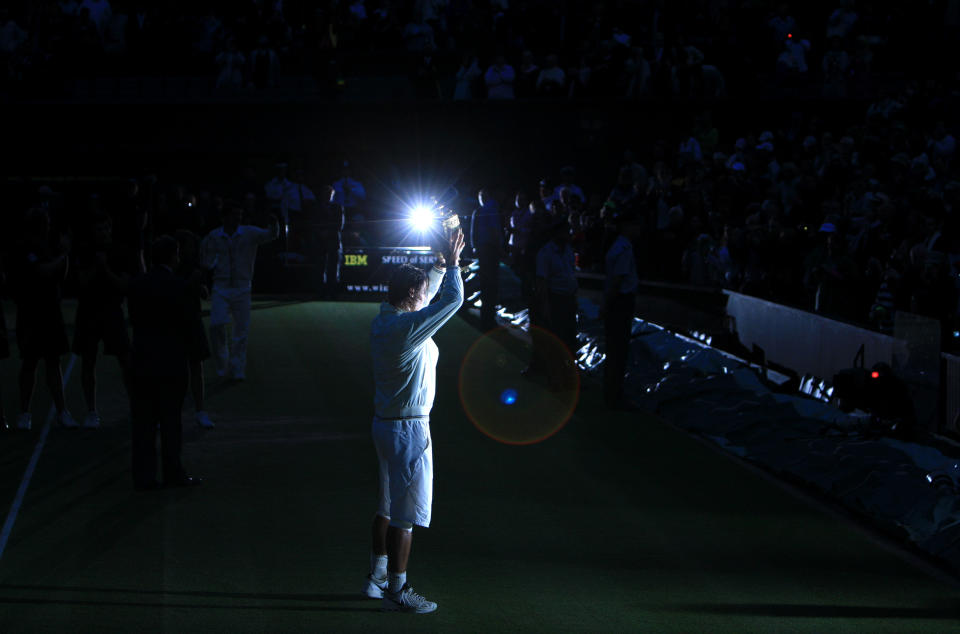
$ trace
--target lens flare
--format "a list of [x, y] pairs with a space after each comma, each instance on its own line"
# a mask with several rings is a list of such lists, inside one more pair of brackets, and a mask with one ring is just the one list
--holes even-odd
[[425, 205], [417, 205], [410, 211], [409, 222], [414, 229], [421, 232], [426, 232], [431, 228], [434, 222], [434, 217], [431, 209]]
[[551, 333], [540, 328], [531, 327], [536, 354], [546, 372], [531, 378], [521, 378], [521, 372], [531, 355], [530, 346], [514, 336], [508, 328], [502, 327], [486, 332], [468, 349], [461, 366], [459, 380], [460, 399], [468, 418], [485, 435], [505, 444], [522, 445], [537, 443], [550, 437], [564, 427], [575, 409], [579, 395], [579, 378], [569, 349]]

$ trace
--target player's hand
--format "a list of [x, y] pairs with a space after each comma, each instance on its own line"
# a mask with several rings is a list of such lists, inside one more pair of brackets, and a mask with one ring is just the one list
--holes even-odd
[[448, 254], [446, 257], [447, 267], [459, 267], [459, 258], [464, 248], [465, 242], [462, 229], [458, 229], [450, 237]]

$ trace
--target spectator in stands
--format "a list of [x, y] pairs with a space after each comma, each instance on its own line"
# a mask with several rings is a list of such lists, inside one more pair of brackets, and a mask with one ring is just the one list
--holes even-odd
[[288, 234], [291, 223], [291, 210], [294, 204], [296, 196], [296, 185], [288, 177], [288, 163], [278, 161], [275, 165], [275, 172], [273, 178], [264, 185], [265, 198], [268, 212], [281, 220], [283, 224], [284, 235], [288, 251], [290, 238]]
[[269, 38], [264, 35], [259, 38], [257, 47], [250, 54], [250, 66], [251, 70], [250, 85], [258, 90], [265, 90], [279, 86], [280, 62], [278, 54], [270, 44]]
[[349, 7], [349, 11], [351, 15], [356, 21], [361, 22], [365, 21], [368, 17], [367, 10], [365, 6], [364, 0], [351, 0]]
[[679, 94], [687, 96], [703, 96], [703, 64], [705, 57], [701, 50], [687, 41], [682, 33], [677, 36], [674, 58], [677, 62], [675, 66], [675, 78]]
[[102, 36], [112, 16], [112, 11], [110, 3], [106, 0], [83, 0], [80, 4], [80, 10], [84, 9], [88, 10], [90, 19], [96, 26], [98, 33]]
[[[608, 195], [607, 200], [613, 202], [619, 208], [626, 208], [633, 200], [637, 194], [634, 187], [635, 179], [633, 167], [626, 166], [620, 169], [616, 183]], [[649, 196], [652, 190], [646, 194]]]
[[787, 3], [781, 2], [778, 6], [776, 14], [768, 20], [767, 24], [772, 34], [772, 42], [779, 43], [787, 40], [788, 36], [795, 33], [796, 29], [796, 21], [793, 16], [789, 14], [789, 9]]
[[423, 12], [414, 10], [410, 12], [412, 17], [403, 28], [403, 37], [407, 50], [412, 53], [423, 53], [433, 51], [437, 48], [435, 39], [434, 29], [428, 22], [423, 19]]
[[843, 47], [843, 41], [838, 35], [830, 38], [830, 49], [823, 55], [822, 68], [824, 80], [823, 96], [830, 98], [842, 98], [846, 96], [846, 87], [850, 62], [849, 56]]
[[703, 156], [699, 141], [694, 135], [690, 135], [680, 143], [678, 150], [678, 157], [681, 165], [685, 165], [689, 163], [702, 163]]
[[629, 353], [629, 346], [639, 280], [637, 273], [637, 264], [633, 252], [632, 240], [638, 237], [639, 225], [625, 214], [615, 214], [607, 220], [608, 230], [615, 234], [611, 244], [604, 254], [604, 265], [605, 277], [603, 310], [606, 357], [604, 368], [604, 402], [609, 409], [622, 409], [627, 405], [624, 401], [623, 387]]
[[796, 36], [789, 38], [784, 38], [783, 43], [783, 48], [777, 59], [777, 72], [784, 76], [785, 80], [794, 82], [808, 73], [808, 66], [806, 60], [806, 55], [810, 50], [810, 44], [809, 40]]
[[[251, 285], [258, 246], [276, 239], [279, 234], [279, 224], [276, 216], [271, 216], [271, 228], [265, 229], [250, 225], [242, 225], [243, 211], [241, 206], [234, 202], [224, 206], [223, 225], [213, 231], [204, 238], [201, 248], [203, 266], [213, 273], [213, 285], [211, 297], [210, 336], [217, 366], [217, 374], [221, 377], [229, 376], [236, 381], [246, 380], [246, 352], [250, 321], [251, 297]], [[226, 329], [232, 318], [233, 325], [232, 342], [227, 344]]]
[[130, 388], [131, 350], [123, 306], [130, 279], [140, 271], [139, 254], [125, 245], [113, 241], [112, 222], [109, 215], [102, 213], [93, 219], [93, 236], [85, 248], [80, 248], [76, 260], [78, 299], [74, 333], [73, 352], [81, 358], [81, 382], [88, 411], [81, 426], [86, 429], [98, 429], [101, 424], [96, 395], [96, 372], [99, 343], [103, 342], [104, 354], [115, 357], [120, 368], [122, 379], [129, 395]]
[[857, 280], [857, 270], [855, 264], [846, 251], [845, 241], [834, 223], [828, 220], [822, 224], [819, 230], [820, 244], [807, 258], [805, 265], [805, 283], [814, 296], [813, 308], [816, 313], [843, 319], [856, 319], [851, 303], [854, 297]]
[[571, 230], [565, 219], [558, 219], [551, 228], [551, 239], [537, 253], [535, 296], [546, 327], [564, 346], [560, 351], [542, 339], [534, 344], [535, 349], [546, 352], [545, 369], [548, 374], [548, 384], [551, 390], [559, 391], [574, 388], [570, 378], [575, 379], [576, 370], [571, 355], [577, 350], [577, 281], [575, 273], [575, 254], [570, 244]]
[[21, 358], [19, 378], [21, 413], [17, 421], [17, 430], [30, 430], [32, 423], [31, 405], [36, 379], [36, 371], [41, 358], [45, 363], [46, 380], [56, 411], [56, 422], [64, 428], [78, 428], [77, 424], [67, 409], [65, 404], [60, 357], [70, 351], [61, 309], [61, 287], [68, 270], [70, 237], [61, 233], [57, 252], [49, 247], [50, 217], [44, 209], [33, 208], [26, 216], [23, 240], [15, 257], [16, 336]]
[[312, 220], [317, 249], [317, 259], [321, 278], [318, 285], [322, 299], [335, 300], [339, 291], [340, 268], [343, 255], [342, 240], [342, 234], [345, 224], [345, 213], [342, 205], [334, 202], [335, 192], [332, 186], [328, 186], [322, 201], [316, 207]]
[[460, 66], [456, 73], [456, 78], [453, 96], [453, 101], [467, 101], [476, 99], [477, 89], [477, 82], [482, 74], [477, 56], [473, 54], [466, 54], [463, 58]]
[[9, 9], [4, 8], [0, 10], [0, 53], [9, 55], [13, 53], [28, 41], [29, 33], [18, 24], [15, 18], [10, 16]]
[[566, 87], [566, 76], [563, 70], [559, 65], [557, 54], [551, 54], [546, 57], [545, 65], [537, 77], [536, 86], [537, 95], [551, 97], [566, 96], [567, 92]]
[[227, 89], [238, 89], [243, 87], [245, 82], [243, 69], [246, 63], [246, 57], [237, 49], [236, 42], [232, 36], [226, 39], [225, 49], [217, 54], [215, 61], [218, 71], [216, 87]]
[[851, 32], [858, 20], [858, 15], [853, 6], [853, 0], [841, 0], [840, 7], [833, 11], [829, 17], [827, 23], [826, 35], [828, 39], [837, 38], [844, 39]]
[[956, 142], [954, 138], [946, 128], [944, 121], [940, 120], [936, 122], [932, 134], [928, 137], [927, 147], [928, 153], [933, 157], [938, 158], [943, 158], [949, 161], [955, 153], [956, 147]]
[[532, 229], [534, 209], [530, 204], [529, 197], [522, 191], [517, 191], [514, 197], [514, 204], [511, 210], [507, 225], [508, 241], [508, 252], [513, 270], [522, 278], [522, 265], [523, 255], [529, 242]]
[[175, 236], [180, 254], [179, 265], [175, 271], [178, 277], [185, 281], [191, 318], [190, 335], [187, 340], [187, 354], [189, 370], [189, 384], [195, 410], [195, 421], [199, 427], [207, 429], [213, 428], [214, 424], [205, 408], [205, 387], [203, 369], [203, 361], [210, 358], [211, 353], [202, 318], [202, 300], [210, 299], [210, 291], [207, 280], [208, 272], [203, 269], [200, 260], [200, 238], [191, 231], [179, 230]]
[[334, 195], [333, 202], [342, 206], [346, 217], [346, 225], [344, 231], [344, 237], [351, 244], [365, 244], [371, 236], [368, 228], [365, 224], [365, 212], [364, 208], [367, 195], [363, 184], [359, 181], [352, 178], [352, 170], [349, 162], [344, 160], [341, 172], [340, 178], [333, 182]]
[[484, 77], [487, 88], [487, 97], [491, 100], [511, 100], [515, 98], [514, 89], [515, 73], [513, 67], [507, 64], [503, 55], [498, 55], [493, 63], [487, 70]]
[[650, 90], [651, 68], [649, 61], [645, 58], [643, 49], [640, 47], [633, 47], [631, 54], [624, 63], [624, 70], [626, 78], [626, 83], [624, 96], [628, 98], [640, 98], [648, 95]]
[[568, 96], [572, 98], [576, 98], [588, 96], [592, 94], [593, 90], [592, 80], [593, 76], [593, 69], [586, 54], [580, 56], [578, 64], [569, 70], [568, 77], [570, 78]]
[[574, 182], [576, 178], [576, 169], [572, 166], [564, 166], [559, 173], [559, 182], [557, 186], [560, 190], [566, 189], [569, 195], [578, 199], [580, 204], [586, 203], [586, 197], [581, 187]]
[[487, 331], [496, 327], [496, 308], [499, 297], [499, 267], [503, 249], [503, 226], [498, 207], [490, 191], [485, 188], [478, 191], [478, 207], [474, 209], [471, 217], [470, 236], [471, 247], [478, 260], [479, 269], [478, 273], [480, 284], [482, 301], [481, 310], [481, 331]]
[[551, 210], [553, 203], [559, 196], [559, 192], [557, 188], [556, 189], [548, 178], [542, 178], [539, 182], [538, 195], [539, 193], [539, 199], [544, 208], [549, 211]]
[[533, 53], [529, 50], [524, 50], [521, 56], [521, 62], [518, 71], [515, 83], [515, 93], [517, 98], [529, 98], [535, 95], [537, 90], [537, 82], [540, 75], [540, 68], [536, 63]]

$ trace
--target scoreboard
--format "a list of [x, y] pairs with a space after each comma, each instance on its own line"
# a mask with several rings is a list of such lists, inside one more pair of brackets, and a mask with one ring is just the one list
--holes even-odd
[[368, 293], [386, 293], [392, 271], [398, 266], [406, 263], [425, 269], [436, 263], [436, 256], [430, 247], [387, 247], [345, 246], [341, 274], [341, 286], [346, 293], [352, 295]]

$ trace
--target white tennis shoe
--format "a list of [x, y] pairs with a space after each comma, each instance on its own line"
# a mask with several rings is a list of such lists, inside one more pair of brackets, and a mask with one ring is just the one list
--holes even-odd
[[405, 584], [399, 593], [392, 593], [388, 589], [383, 592], [382, 609], [386, 611], [398, 611], [421, 614], [435, 611], [438, 607], [437, 603], [428, 600], [415, 592], [409, 584]]
[[379, 599], [383, 597], [388, 585], [387, 579], [378, 580], [370, 574], [368, 574], [365, 580], [362, 594], [367, 597], [373, 599]]

